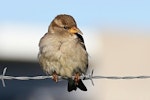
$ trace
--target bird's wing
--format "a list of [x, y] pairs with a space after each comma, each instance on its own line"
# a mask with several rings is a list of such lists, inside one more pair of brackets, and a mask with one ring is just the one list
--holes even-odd
[[83, 37], [79, 34], [76, 34], [80, 42], [80, 43], [85, 50], [86, 50], [86, 47], [85, 46]]

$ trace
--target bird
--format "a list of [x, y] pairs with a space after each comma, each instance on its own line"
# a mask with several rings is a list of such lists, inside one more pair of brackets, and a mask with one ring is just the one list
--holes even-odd
[[84, 40], [82, 36], [83, 34], [79, 28], [78, 28], [75, 20], [71, 15], [65, 14], [59, 14], [53, 19], [48, 28], [48, 32], [40, 39], [39, 46], [39, 51], [38, 56], [39, 62], [42, 67], [43, 71], [47, 74], [52, 76], [52, 79], [56, 82], [58, 82], [58, 76], [60, 76], [68, 79], [68, 92], [74, 91], [78, 90], [76, 89], [78, 88], [83, 91], [87, 91], [87, 89], [86, 87], [80, 78], [81, 75], [85, 75], [87, 71], [88, 67], [88, 54], [85, 45]]

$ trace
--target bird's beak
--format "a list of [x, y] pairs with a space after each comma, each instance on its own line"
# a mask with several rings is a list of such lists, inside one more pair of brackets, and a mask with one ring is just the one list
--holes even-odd
[[80, 29], [74, 26], [70, 29], [69, 28], [69, 33], [73, 34], [77, 33], [81, 35], [83, 35], [83, 34], [80, 30]]

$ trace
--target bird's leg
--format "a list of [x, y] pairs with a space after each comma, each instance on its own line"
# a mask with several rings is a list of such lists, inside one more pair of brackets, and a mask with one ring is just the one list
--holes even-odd
[[74, 77], [75, 85], [79, 85], [78, 84], [80, 78], [80, 74], [78, 73], [76, 73]]
[[56, 82], [58, 82], [58, 76], [55, 70], [52, 75], [52, 79]]

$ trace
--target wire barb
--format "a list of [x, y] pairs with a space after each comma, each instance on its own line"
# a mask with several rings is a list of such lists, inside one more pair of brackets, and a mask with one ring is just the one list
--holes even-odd
[[93, 76], [94, 70], [94, 68], [89, 76], [89, 78], [93, 86], [94, 86], [94, 82], [92, 78]]
[[6, 87], [4, 79], [4, 77], [6, 73], [7, 67], [5, 67], [3, 71], [3, 74], [1, 75], [1, 79], [3, 87]]

